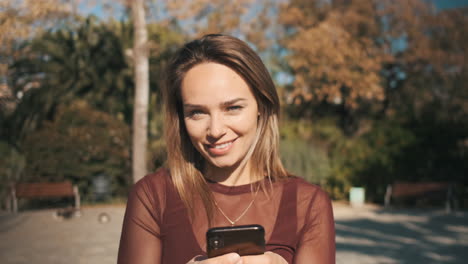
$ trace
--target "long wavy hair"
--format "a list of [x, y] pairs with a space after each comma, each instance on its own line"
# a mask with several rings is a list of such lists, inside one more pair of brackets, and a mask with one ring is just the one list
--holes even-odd
[[[250, 158], [255, 166], [251, 166], [250, 175], [252, 182], [262, 180], [267, 176], [272, 182], [289, 176], [283, 166], [279, 156], [279, 136], [278, 123], [280, 104], [276, 89], [269, 73], [258, 55], [244, 42], [231, 36], [216, 34], [211, 34], [187, 43], [180, 48], [167, 68], [165, 83], [163, 90], [163, 98], [165, 109], [164, 129], [168, 158], [167, 163], [174, 186], [192, 217], [194, 210], [194, 195], [200, 195], [211, 226], [210, 220], [214, 210], [214, 198], [202, 173], [204, 160], [200, 153], [193, 146], [187, 133], [184, 121], [183, 108], [181, 93], [181, 84], [187, 72], [195, 66], [204, 63], [217, 63], [228, 67], [241, 76], [250, 88], [258, 104], [259, 116], [256, 136], [252, 145], [243, 160], [241, 166], [245, 165]], [[263, 191], [267, 191], [264, 183], [261, 187]]]

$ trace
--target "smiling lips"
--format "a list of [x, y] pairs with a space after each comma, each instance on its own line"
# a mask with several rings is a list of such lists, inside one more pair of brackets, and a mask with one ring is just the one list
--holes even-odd
[[234, 142], [237, 138], [236, 139], [226, 142], [219, 144], [206, 144], [205, 146], [207, 150], [210, 154], [218, 156], [219, 155], [223, 155], [227, 153], [232, 147]]

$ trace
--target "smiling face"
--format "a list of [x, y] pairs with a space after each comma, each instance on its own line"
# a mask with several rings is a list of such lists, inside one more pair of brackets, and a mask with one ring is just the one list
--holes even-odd
[[182, 82], [181, 91], [184, 113], [184, 120], [187, 131], [193, 145], [205, 159], [205, 169], [215, 171], [222, 169], [236, 169], [253, 143], [255, 138], [257, 129], [258, 109], [256, 100], [247, 83], [237, 73], [226, 66], [215, 63], [202, 63], [189, 70]]

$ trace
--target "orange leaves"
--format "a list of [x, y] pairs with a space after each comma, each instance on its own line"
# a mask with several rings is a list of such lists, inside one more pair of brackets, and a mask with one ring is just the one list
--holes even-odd
[[[62, 17], [71, 11], [69, 7], [63, 4], [58, 0], [45, 0], [41, 1], [33, 0], [25, 0], [21, 1], [9, 0], [0, 1], [0, 42], [2, 45], [10, 45], [10, 42], [16, 39], [28, 37], [31, 32], [38, 29], [38, 22], [43, 22], [47, 20], [51, 20], [58, 17]], [[43, 23], [42, 26], [51, 25]]]
[[[310, 18], [310, 21], [305, 21], [301, 24], [296, 24], [296, 33], [286, 41], [287, 48], [291, 50], [293, 54], [287, 59], [295, 74], [295, 86], [305, 98], [319, 101], [326, 100], [334, 105], [343, 103], [349, 108], [353, 109], [359, 107], [360, 100], [379, 101], [384, 99], [384, 90], [379, 74], [384, 57], [380, 48], [376, 46], [371, 38], [375, 31], [375, 21], [369, 20], [366, 25], [363, 16], [351, 7], [342, 11], [338, 9], [329, 11], [321, 21], [311, 26], [316, 18]], [[299, 17], [307, 17], [297, 8], [292, 7], [284, 10], [292, 11], [292, 15]], [[365, 27], [358, 24], [363, 24], [371, 29], [360, 31], [356, 29]], [[287, 18], [291, 14], [282, 16]], [[359, 26], [352, 27], [353, 23]]]
[[[287, 12], [281, 12], [280, 17], [281, 23], [286, 26], [293, 26], [308, 21], [308, 20], [305, 15], [298, 7], [292, 6], [288, 8]], [[283, 6], [283, 10], [288, 7]]]
[[191, 21], [186, 26], [193, 26], [192, 32], [199, 36], [210, 33], [226, 33], [242, 27], [242, 24], [240, 19], [249, 9], [253, 2], [253, 0], [241, 0], [237, 1], [221, 0], [196, 0], [192, 1], [178, 0], [173, 1], [168, 1], [166, 5], [168, 11], [170, 15], [181, 21]]
[[[2, 0], [0, 3], [0, 55], [11, 57], [16, 55], [11, 49], [14, 43], [25, 39], [47, 27], [53, 25], [54, 20], [62, 18], [72, 10], [68, 6], [61, 3], [63, 2], [59, 0], [43, 0], [39, 1], [35, 0]], [[7, 70], [7, 66], [1, 62], [0, 65], [0, 75], [6, 74]]]
[[266, 36], [269, 28], [273, 25], [271, 12], [277, 4], [276, 1], [266, 0], [238, 0], [234, 1], [228, 0], [195, 0], [191, 1], [181, 0], [168, 1], [166, 5], [169, 14], [180, 22], [183, 26], [184, 31], [192, 38], [200, 37], [206, 34], [215, 33], [219, 33], [245, 37], [248, 41], [252, 43], [260, 50], [267, 48], [271, 43]]

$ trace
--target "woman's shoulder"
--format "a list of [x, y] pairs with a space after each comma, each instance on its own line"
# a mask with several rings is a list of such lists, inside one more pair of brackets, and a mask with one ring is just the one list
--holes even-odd
[[286, 181], [294, 185], [303, 190], [314, 191], [319, 191], [323, 189], [318, 185], [307, 181], [302, 177], [301, 177], [294, 175], [289, 175]]
[[328, 193], [320, 186], [316, 184], [308, 182], [304, 178], [296, 176], [289, 176], [288, 178], [288, 182], [295, 185], [297, 189], [298, 200], [301, 201], [299, 200], [306, 201], [304, 200], [319, 202], [328, 202], [330, 199]]
[[141, 179], [141, 180], [145, 181], [154, 182], [154, 181], [158, 182], [170, 180], [170, 174], [169, 169], [162, 167], [160, 168], [158, 168], [155, 172], [148, 174]]
[[134, 186], [135, 189], [149, 189], [154, 191], [158, 190], [159, 191], [161, 191], [163, 187], [165, 189], [166, 186], [170, 180], [170, 174], [168, 169], [164, 168], [160, 168], [155, 171], [155, 172], [148, 174], [141, 179], [136, 182]]

